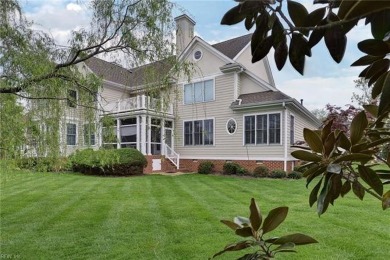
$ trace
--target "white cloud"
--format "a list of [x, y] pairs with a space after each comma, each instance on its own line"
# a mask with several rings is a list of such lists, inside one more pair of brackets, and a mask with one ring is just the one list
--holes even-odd
[[77, 4], [71, 3], [70, 3], [66, 6], [66, 10], [71, 11], [79, 12], [83, 10], [81, 6]]

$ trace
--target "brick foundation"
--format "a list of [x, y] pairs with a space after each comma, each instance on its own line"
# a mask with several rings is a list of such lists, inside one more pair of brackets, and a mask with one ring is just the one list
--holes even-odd
[[[204, 161], [212, 161], [214, 165], [214, 172], [223, 172], [223, 166], [225, 162], [233, 162], [238, 164], [244, 168], [251, 172], [257, 167], [261, 165], [265, 166], [271, 170], [282, 169], [283, 171], [284, 165], [284, 161], [267, 161], [245, 160], [200, 160], [184, 159], [180, 159], [180, 168], [179, 170], [183, 169], [187, 171], [193, 172], [197, 172], [199, 164]], [[291, 172], [293, 168], [295, 161], [287, 161], [287, 172]]]
[[[177, 170], [175, 166], [167, 159], [163, 156], [159, 155], [148, 155], [144, 156], [146, 157], [148, 164], [146, 168], [144, 168], [144, 174], [149, 174], [155, 172], [177, 172]], [[161, 170], [157, 171], [153, 171], [152, 162], [153, 159], [161, 159]]]

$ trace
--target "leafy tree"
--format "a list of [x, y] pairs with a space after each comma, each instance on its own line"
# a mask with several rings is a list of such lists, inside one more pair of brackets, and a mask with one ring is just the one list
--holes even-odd
[[356, 85], [355, 84], [355, 88], [359, 91], [357, 92], [353, 92], [351, 100], [353, 102], [357, 102], [358, 106], [362, 106], [366, 104], [372, 104], [377, 105], [378, 101], [378, 97], [374, 99], [372, 98], [371, 94], [371, 90], [368, 85], [368, 80], [362, 79], [364, 78], [360, 78], [354, 81]]
[[[0, 95], [3, 97], [0, 104], [1, 114], [5, 114], [4, 106], [9, 106], [2, 102], [11, 94], [24, 104], [26, 121], [39, 126], [31, 127], [27, 126], [27, 130], [35, 127], [36, 131], [29, 131], [30, 142], [41, 148], [34, 152], [39, 156], [45, 156], [49, 154], [59, 156], [61, 148], [59, 142], [58, 132], [65, 127], [62, 120], [65, 116], [79, 118], [92, 124], [96, 119], [96, 96], [102, 83], [95, 75], [83, 73], [82, 63], [97, 55], [116, 54], [121, 56], [132, 67], [149, 62], [159, 61], [173, 67], [173, 73], [179, 71], [180, 67], [175, 59], [171, 58], [174, 51], [172, 39], [173, 21], [171, 14], [173, 4], [167, 0], [93, 0], [88, 2], [91, 16], [90, 26], [73, 32], [67, 46], [59, 46], [50, 34], [33, 29], [33, 23], [27, 20], [20, 5], [18, 0], [0, 0], [1, 5], [0, 14]], [[77, 109], [71, 112], [67, 108], [67, 103], [75, 103], [68, 93], [77, 89]], [[162, 87], [167, 86], [170, 75], [164, 75], [164, 79], [159, 79]], [[9, 151], [14, 145], [8, 145], [2, 142], [3, 151]], [[9, 123], [8, 117], [1, 117], [1, 125], [4, 126]], [[2, 127], [0, 135], [4, 136], [6, 128]], [[13, 102], [16, 110], [18, 102]]]
[[317, 108], [312, 110], [311, 111], [311, 112], [318, 120], [322, 122], [326, 119], [327, 115], [327, 110], [324, 108]]
[[[252, 54], [252, 62], [256, 62], [262, 59], [274, 48], [274, 57], [277, 68], [281, 70], [288, 59], [294, 68], [303, 75], [306, 56], [311, 57], [311, 49], [323, 40], [332, 58], [338, 63], [342, 60], [346, 49], [347, 35], [359, 21], [364, 21], [366, 26], [370, 26], [373, 38], [364, 40], [358, 43], [358, 49], [366, 54], [354, 62], [351, 66], [367, 66], [358, 76], [368, 81], [368, 85], [371, 89], [371, 96], [374, 100], [379, 97], [379, 105], [367, 104], [363, 106], [366, 111], [359, 112], [353, 119], [348, 134], [338, 129], [333, 129], [333, 120], [320, 130], [314, 130], [304, 129], [304, 138], [308, 146], [305, 150], [294, 151], [292, 155], [296, 158], [309, 162], [304, 173], [308, 186], [314, 179], [319, 180], [311, 192], [309, 200], [311, 206], [317, 202], [317, 214], [323, 214], [336, 199], [352, 190], [358, 198], [363, 199], [366, 192], [381, 200], [383, 209], [390, 208], [390, 191], [384, 191], [384, 185], [389, 184], [390, 170], [378, 170], [373, 167], [372, 160], [376, 155], [380, 146], [390, 144], [390, 129], [384, 124], [390, 112], [390, 62], [389, 58], [390, 48], [390, 1], [349, 0], [314, 0], [313, 4], [319, 7], [309, 13], [305, 6], [296, 1], [274, 0], [265, 0], [255, 1], [237, 0], [238, 5], [227, 12], [222, 19], [221, 24], [232, 25], [245, 20], [245, 27], [249, 30], [255, 26], [251, 44]], [[390, 156], [382, 162], [390, 166]]]

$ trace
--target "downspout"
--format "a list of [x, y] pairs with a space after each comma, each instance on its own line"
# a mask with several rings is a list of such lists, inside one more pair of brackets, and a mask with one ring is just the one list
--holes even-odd
[[287, 135], [288, 134], [287, 127], [287, 111], [286, 107], [285, 102], [283, 102], [284, 114], [284, 131], [285, 129], [284, 138], [284, 171], [288, 172], [287, 171], [287, 160], [288, 152]]

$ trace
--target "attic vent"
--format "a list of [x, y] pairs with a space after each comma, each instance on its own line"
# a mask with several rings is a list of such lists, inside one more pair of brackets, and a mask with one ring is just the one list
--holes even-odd
[[201, 59], [202, 57], [202, 51], [200, 50], [196, 50], [194, 53], [193, 57], [195, 61], [197, 61]]

